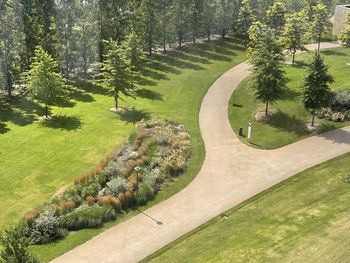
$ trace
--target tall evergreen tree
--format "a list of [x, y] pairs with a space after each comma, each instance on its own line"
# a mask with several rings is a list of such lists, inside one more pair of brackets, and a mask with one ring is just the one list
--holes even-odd
[[268, 115], [269, 103], [270, 103], [280, 98], [287, 82], [283, 68], [284, 66], [284, 62], [283, 49], [276, 39], [274, 35], [271, 31], [266, 31], [259, 40], [253, 52], [251, 60], [253, 67], [253, 86], [255, 90], [255, 98], [265, 103], [265, 114]]
[[316, 111], [322, 108], [328, 106], [331, 100], [331, 92], [329, 86], [330, 83], [334, 82], [333, 78], [328, 72], [328, 68], [325, 64], [318, 51], [316, 52], [312, 60], [308, 66], [307, 74], [304, 80], [303, 91], [303, 96], [302, 100], [305, 108], [311, 111], [312, 117], [312, 121], [311, 125], [314, 126], [315, 120]]
[[119, 101], [122, 95], [130, 97], [135, 97], [134, 92], [134, 86], [132, 82], [133, 78], [133, 73], [130, 67], [130, 61], [128, 61], [125, 51], [121, 45], [117, 43], [117, 41], [110, 40], [107, 43], [108, 50], [102, 63], [100, 76], [101, 78], [101, 84], [113, 94], [115, 103], [115, 109], [118, 110], [119, 108]]

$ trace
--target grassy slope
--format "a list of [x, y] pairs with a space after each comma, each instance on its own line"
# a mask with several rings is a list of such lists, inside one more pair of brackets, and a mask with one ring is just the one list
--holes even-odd
[[350, 238], [348, 234], [350, 229], [350, 184], [344, 182], [343, 177], [349, 172], [350, 154], [348, 154], [310, 169], [264, 192], [222, 215], [163, 249], [142, 262], [160, 262], [164, 263], [187, 262], [282, 262], [335, 262], [339, 263], [348, 261], [350, 254], [349, 250]]
[[[145, 76], [140, 81], [140, 97], [136, 100], [128, 99], [122, 104], [130, 109], [124, 114], [115, 114], [108, 111], [114, 100], [96, 87], [77, 88], [70, 103], [65, 103], [67, 107], [53, 107], [53, 113], [62, 115], [61, 122], [53, 127], [43, 127], [33, 120], [42, 110], [39, 105], [20, 100], [14, 103], [14, 110], [0, 110], [0, 183], [1, 187], [0, 194], [0, 226], [17, 219], [22, 213], [45, 200], [63, 185], [70, 183], [75, 176], [91, 168], [117, 145], [125, 141], [134, 128], [135, 122], [144, 116], [155, 114], [161, 117], [176, 120], [186, 125], [191, 133], [193, 141], [193, 156], [187, 173], [176, 182], [158, 194], [156, 199], [151, 205], [161, 201], [185, 187], [196, 175], [204, 158], [204, 148], [199, 129], [198, 116], [202, 98], [213, 81], [228, 69], [245, 59], [244, 48], [231, 40], [223, 42], [219, 41], [209, 44], [201, 44], [194, 48], [187, 48], [182, 51], [170, 52], [166, 55], [155, 55], [144, 69]], [[35, 248], [44, 260], [48, 260], [87, 240], [104, 229], [116, 223], [115, 221], [101, 229], [80, 231], [61, 242], [46, 246]], [[119, 219], [123, 220], [132, 214]]]
[[[270, 107], [270, 111], [276, 113], [268, 123], [259, 123], [254, 120], [255, 113], [264, 109], [264, 105], [254, 99], [254, 92], [250, 87], [249, 79], [243, 82], [234, 93], [230, 101], [229, 116], [234, 131], [237, 131], [239, 127], [244, 127], [246, 133], [246, 126], [249, 121], [253, 121], [253, 146], [265, 149], [274, 149], [315, 134], [317, 132], [309, 133], [304, 128], [304, 124], [311, 121], [311, 116], [304, 108], [300, 100], [302, 80], [305, 73], [305, 64], [310, 60], [310, 55], [304, 54], [297, 58], [298, 66], [286, 66], [287, 77], [289, 78], [288, 89], [283, 98]], [[350, 62], [350, 49], [340, 48], [322, 52], [325, 58], [325, 62], [329, 65], [329, 71], [334, 76], [335, 82], [331, 86], [333, 90], [349, 88], [350, 75], [349, 74], [350, 67], [345, 64]], [[318, 132], [322, 132], [348, 125], [350, 122], [343, 123], [339, 123], [323, 120], [316, 120], [324, 126]], [[245, 143], [245, 138], [242, 139]]]

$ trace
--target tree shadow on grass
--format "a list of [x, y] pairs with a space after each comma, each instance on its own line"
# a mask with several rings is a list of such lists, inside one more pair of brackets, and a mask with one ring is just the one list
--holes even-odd
[[329, 50], [325, 50], [321, 51], [321, 54], [328, 56], [347, 56], [347, 53], [337, 50], [333, 50], [327, 49]]
[[142, 120], [142, 119], [146, 119], [150, 118], [150, 114], [146, 111], [142, 110], [138, 110], [134, 107], [126, 109], [125, 109], [122, 111], [116, 113], [121, 120], [127, 123], [132, 123], [134, 124]]
[[181, 72], [173, 69], [174, 68], [168, 67], [166, 66], [156, 62], [148, 62], [146, 66], [142, 69], [141, 74], [144, 76], [149, 77], [155, 80], [170, 80], [170, 78], [165, 74], [157, 72], [158, 71], [162, 71], [167, 73], [171, 73], [178, 74]]
[[150, 80], [142, 76], [136, 76], [135, 78], [135, 82], [140, 85], [143, 86], [156, 86], [157, 84], [158, 83], [152, 80]]
[[139, 89], [136, 91], [136, 95], [139, 97], [151, 100], [156, 100], [163, 101], [163, 95], [158, 92], [152, 90], [144, 89]]
[[[161, 63], [160, 65], [158, 64], [159, 68], [157, 69], [163, 71], [173, 73], [177, 72], [180, 73], [178, 70], [174, 69], [175, 68], [183, 69], [204, 70], [205, 68], [200, 65], [184, 60], [183, 60], [178, 56], [183, 52], [177, 51], [169, 51], [167, 55], [155, 54], [151, 57], [159, 63]], [[152, 64], [155, 64], [154, 60]], [[166, 67], [165, 70], [162, 68]], [[172, 67], [172, 69], [170, 68], [168, 67]], [[170, 71], [172, 70], [173, 72]]]
[[302, 121], [296, 118], [296, 116], [291, 116], [281, 111], [277, 111], [279, 112], [274, 113], [270, 120], [266, 122], [266, 124], [275, 128], [292, 133], [296, 134], [299, 136], [305, 135], [307, 133], [304, 127], [305, 123]]
[[79, 117], [75, 116], [57, 115], [58, 116], [53, 116], [52, 119], [47, 120], [43, 120], [39, 123], [43, 126], [49, 128], [65, 130], [70, 131], [80, 129], [82, 125], [82, 123]]
[[298, 68], [306, 68], [308, 64], [307, 62], [303, 61], [295, 61], [295, 63], [290, 65], [291, 67]]
[[[25, 126], [31, 124], [36, 121], [36, 116], [44, 111], [44, 108], [40, 104], [36, 103], [32, 100], [26, 98], [20, 97], [15, 97], [10, 100], [0, 100], [1, 105], [0, 110], [0, 122], [2, 122], [4, 127], [6, 127], [6, 122], [10, 122], [18, 126]], [[8, 129], [2, 128], [2, 134], [10, 130]]]
[[[79, 80], [75, 80], [74, 85], [75, 83], [75, 87], [81, 91], [85, 91], [85, 92], [81, 92], [80, 95], [82, 94], [85, 96], [87, 91], [89, 93], [103, 95], [108, 95], [108, 91], [101, 86], [94, 82], [87, 80], [77, 79]], [[79, 93], [78, 94], [79, 96]]]
[[56, 98], [54, 103], [52, 104], [55, 106], [61, 107], [64, 108], [71, 108], [75, 106], [77, 104], [69, 99], [71, 98], [65, 97], [59, 97], [57, 98]]
[[1, 122], [0, 123], [0, 134], [4, 134], [10, 130], [7, 126], [7, 125]]
[[287, 89], [284, 89], [281, 95], [280, 99], [283, 100], [295, 100], [297, 98], [302, 96], [301, 92], [299, 92], [295, 90], [290, 88], [285, 88]]

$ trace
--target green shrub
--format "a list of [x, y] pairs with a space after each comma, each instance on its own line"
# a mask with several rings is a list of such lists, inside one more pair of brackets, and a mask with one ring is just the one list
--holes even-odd
[[70, 187], [63, 193], [62, 197], [62, 201], [73, 201], [78, 205], [82, 203], [83, 202], [83, 198], [81, 196], [81, 192], [83, 187], [80, 185], [75, 185]]
[[120, 193], [122, 192], [126, 192], [128, 189], [128, 185], [127, 180], [121, 177], [118, 177], [114, 179], [107, 183], [107, 186], [112, 195], [116, 196]]
[[96, 183], [93, 183], [89, 185], [82, 188], [81, 196], [84, 200], [87, 196], [96, 196], [98, 193], [100, 189], [100, 185], [99, 184], [95, 182]]
[[26, 235], [28, 239], [31, 244], [44, 244], [62, 237], [63, 231], [60, 230], [59, 225], [58, 219], [55, 215], [54, 211], [50, 210], [46, 210], [36, 218], [34, 219], [31, 225], [29, 225], [28, 230]]
[[60, 219], [61, 226], [71, 231], [78, 230], [86, 228], [95, 228], [101, 226], [103, 222], [112, 220], [116, 218], [116, 214], [113, 208], [108, 206], [93, 206], [83, 205], [78, 208]]
[[153, 169], [147, 169], [144, 174], [143, 176], [143, 180], [151, 186], [154, 192], [155, 192], [159, 191], [160, 187], [164, 180], [163, 176], [159, 168], [155, 168]]
[[348, 90], [344, 90], [336, 92], [332, 101], [332, 103], [331, 107], [333, 111], [342, 112], [349, 110], [350, 110], [350, 89], [346, 89]]
[[40, 261], [29, 251], [28, 246], [29, 244], [25, 237], [25, 229], [24, 225], [17, 225], [0, 232], [0, 263], [39, 263]]
[[137, 205], [144, 205], [150, 200], [154, 198], [154, 192], [152, 188], [148, 183], [144, 182], [139, 184], [138, 192], [139, 193], [135, 194], [135, 200]]

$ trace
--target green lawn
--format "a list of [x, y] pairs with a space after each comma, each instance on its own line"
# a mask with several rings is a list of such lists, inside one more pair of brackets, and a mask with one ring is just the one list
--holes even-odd
[[241, 204], [196, 230], [171, 244], [142, 262], [180, 263], [189, 262], [245, 262], [285, 262], [316, 262], [321, 263], [338, 262], [349, 262], [350, 252], [349, 248], [350, 244], [350, 184], [345, 182], [344, 178], [350, 171], [350, 153], [305, 171]]
[[[44, 113], [42, 107], [36, 103], [23, 99], [18, 99], [0, 109], [0, 227], [18, 219], [24, 212], [43, 202], [64, 185], [71, 183], [73, 178], [96, 165], [100, 159], [126, 140], [138, 121], [143, 117], [153, 114], [178, 121], [186, 125], [193, 139], [193, 156], [186, 174], [159, 194], [151, 205], [167, 198], [182, 189], [196, 176], [204, 159], [204, 148], [199, 129], [198, 116], [202, 99], [210, 85], [223, 73], [233, 66], [245, 60], [244, 46], [231, 39], [200, 44], [195, 47], [186, 48], [181, 51], [174, 51], [163, 54], [154, 55], [144, 68], [144, 75], [139, 81], [139, 96], [136, 100], [128, 99], [120, 105], [129, 109], [123, 114], [117, 114], [107, 111], [113, 104], [113, 98], [105, 94], [103, 90], [90, 85], [79, 85], [75, 88], [70, 101], [61, 101], [59, 107], [52, 107], [52, 113], [61, 116], [44, 127], [35, 119]], [[48, 260], [89, 239], [94, 235], [116, 222], [107, 225], [102, 229], [80, 231], [61, 242], [36, 248], [44, 260]], [[133, 213], [120, 219], [121, 221], [132, 215]]]
[[[310, 58], [311, 54], [304, 54], [297, 57], [298, 64], [296, 66], [288, 65], [286, 68], [287, 76], [289, 80], [288, 84], [288, 88], [282, 98], [275, 103], [270, 107], [270, 111], [275, 113], [271, 120], [265, 123], [255, 121], [254, 117], [257, 112], [264, 110], [264, 105], [254, 99], [254, 91], [251, 87], [250, 79], [245, 80], [234, 93], [231, 99], [229, 107], [229, 117], [234, 131], [237, 132], [239, 127], [243, 127], [245, 131], [244, 135], [246, 135], [248, 122], [253, 122], [253, 133], [252, 146], [264, 149], [274, 149], [291, 143], [306, 137], [344, 126], [349, 125], [350, 122], [338, 123], [325, 120], [317, 120], [323, 127], [316, 132], [310, 133], [305, 130], [305, 124], [311, 122], [311, 115], [306, 111], [301, 102], [301, 87], [305, 73], [305, 67]], [[334, 76], [335, 82], [331, 86], [333, 90], [349, 88], [350, 74], [349, 75], [350, 67], [346, 64], [350, 62], [350, 49], [340, 48], [327, 50], [322, 52], [326, 62], [329, 66], [330, 73]], [[246, 142], [246, 138], [244, 136], [241, 141]]]

